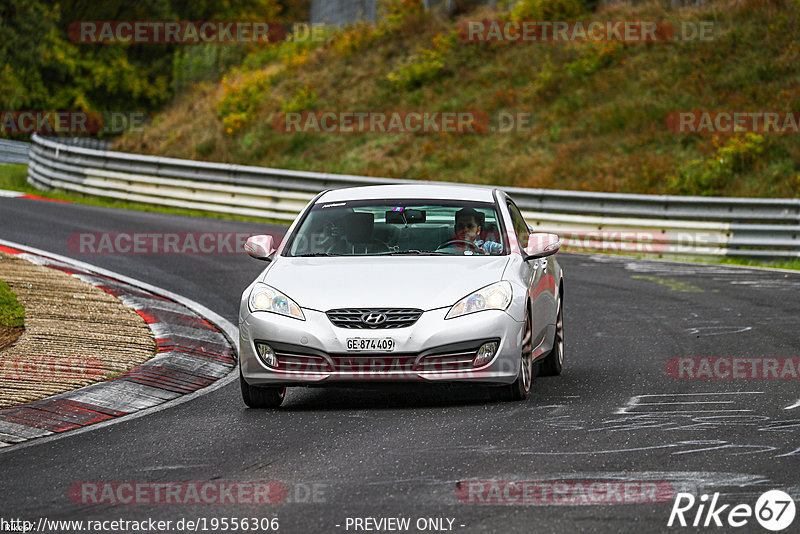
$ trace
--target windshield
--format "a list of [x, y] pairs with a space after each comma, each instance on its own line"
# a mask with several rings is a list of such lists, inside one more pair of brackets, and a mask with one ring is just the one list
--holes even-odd
[[493, 204], [462, 201], [428, 201], [416, 199], [402, 200], [354, 201], [316, 204], [298, 227], [287, 246], [287, 256], [461, 255], [466, 256], [508, 254], [498, 214]]

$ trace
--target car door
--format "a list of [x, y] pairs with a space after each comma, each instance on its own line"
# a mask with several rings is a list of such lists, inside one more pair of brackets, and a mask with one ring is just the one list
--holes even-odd
[[[555, 280], [553, 274], [553, 267], [546, 257], [525, 262], [530, 270], [529, 281], [529, 288], [532, 305], [532, 323], [533, 345], [535, 347], [540, 344], [547, 332], [547, 327], [553, 324], [556, 312], [555, 289]], [[521, 213], [515, 204], [509, 200], [507, 205], [513, 226], [513, 230], [521, 247], [527, 247], [528, 239], [531, 232]]]

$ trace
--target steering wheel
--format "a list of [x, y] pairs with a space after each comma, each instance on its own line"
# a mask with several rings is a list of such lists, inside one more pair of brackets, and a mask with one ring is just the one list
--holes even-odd
[[437, 250], [447, 247], [451, 245], [465, 245], [473, 251], [479, 253], [483, 250], [473, 242], [465, 240], [457, 239], [451, 239], [437, 246]]

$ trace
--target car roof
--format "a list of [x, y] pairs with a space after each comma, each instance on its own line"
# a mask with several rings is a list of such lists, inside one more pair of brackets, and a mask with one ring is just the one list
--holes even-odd
[[494, 203], [495, 199], [493, 194], [494, 188], [479, 186], [459, 184], [400, 184], [392, 185], [363, 186], [331, 190], [326, 192], [317, 199], [317, 203], [326, 202], [378, 199], [401, 199], [462, 200]]

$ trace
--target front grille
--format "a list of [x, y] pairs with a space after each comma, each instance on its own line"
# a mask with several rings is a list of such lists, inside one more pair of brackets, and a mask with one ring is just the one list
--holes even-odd
[[[331, 322], [338, 327], [352, 329], [391, 329], [407, 327], [413, 325], [424, 311], [417, 309], [361, 308], [363, 309], [343, 309], [331, 310], [325, 313]], [[366, 316], [379, 314], [385, 315], [385, 320], [379, 324], [372, 324], [366, 323], [361, 319]]]
[[413, 378], [415, 372], [454, 372], [467, 371], [473, 369], [472, 362], [478, 349], [483, 344], [491, 341], [500, 342], [496, 338], [463, 342], [436, 347], [420, 353], [399, 352], [379, 353], [359, 353], [325, 352], [304, 346], [273, 342], [269, 343], [275, 352], [277, 363], [276, 370], [311, 375], [322, 373], [338, 373], [345, 377], [359, 378], [372, 374], [389, 377], [401, 377], [405, 375]]
[[340, 373], [358, 375], [366, 373], [388, 374], [393, 373], [407, 373], [412, 372], [416, 369], [414, 364], [417, 357], [412, 354], [396, 354], [389, 353], [385, 354], [359, 355], [332, 355], [331, 358], [334, 362], [333, 371]]

